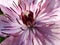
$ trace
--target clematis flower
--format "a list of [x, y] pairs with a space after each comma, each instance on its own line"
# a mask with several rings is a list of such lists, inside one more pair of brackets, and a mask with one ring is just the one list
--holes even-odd
[[[13, 0], [13, 4], [12, 5], [14, 6], [9, 8], [2, 5], [0, 5], [0, 9], [2, 10], [4, 14], [0, 16], [0, 36], [7, 37], [5, 36], [10, 36], [4, 40], [4, 41], [0, 43], [0, 45], [55, 45], [53, 40], [54, 40], [58, 39], [59, 41], [59, 37], [55, 36], [60, 34], [59, 33], [60, 28], [59, 30], [60, 26], [59, 21], [60, 21], [59, 17], [60, 13], [60, 0], [18, 0], [18, 6]], [[59, 32], [56, 31], [57, 29], [58, 31]]]

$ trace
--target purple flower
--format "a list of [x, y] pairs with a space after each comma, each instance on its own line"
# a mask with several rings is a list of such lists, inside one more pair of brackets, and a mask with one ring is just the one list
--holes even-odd
[[58, 18], [60, 14], [60, 0], [19, 0], [18, 5], [16, 5], [16, 4], [13, 0], [13, 7], [9, 7], [9, 8], [2, 5], [0, 5], [0, 7], [4, 14], [0, 16], [0, 36], [7, 37], [5, 36], [9, 36], [9, 37], [5, 39], [1, 44], [0, 42], [0, 45], [56, 45], [52, 42], [55, 42], [52, 40], [59, 39], [59, 37], [55, 37], [57, 36], [55, 35], [60, 33], [56, 32], [56, 30], [60, 31], [58, 29], [60, 28], [60, 24], [59, 23], [60, 19], [58, 19]]

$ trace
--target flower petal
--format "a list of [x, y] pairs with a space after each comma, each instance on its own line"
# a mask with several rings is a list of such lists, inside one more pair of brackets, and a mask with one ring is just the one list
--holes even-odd
[[18, 45], [19, 37], [20, 36], [15, 37], [11, 36], [7, 38], [2, 42], [1, 41], [0, 45]]
[[[57, 37], [56, 35], [60, 35], [60, 30], [58, 30], [58, 27], [60, 29], [60, 24], [55, 24], [51, 22], [51, 23], [48, 24], [42, 22], [42, 23], [40, 22], [36, 24], [35, 30], [36, 30], [36, 33], [35, 33], [36, 37], [41, 41], [42, 45], [45, 45], [48, 44], [48, 43], [52, 45], [55, 45], [53, 40], [60, 40], [60, 37]], [[53, 29], [54, 26], [57, 26]], [[55, 32], [55, 28], [57, 32]], [[59, 25], [59, 26], [56, 25]], [[56, 35], [53, 34], [56, 34]], [[39, 24], [39, 23], [41, 23]], [[52, 31], [52, 30], [54, 30]], [[56, 28], [57, 27], [57, 28]], [[58, 31], [57, 30], [58, 30]], [[46, 42], [47, 41], [47, 42]]]
[[49, 0], [43, 0], [45, 1], [42, 0], [42, 3], [39, 2], [39, 5], [38, 5], [40, 9], [40, 13], [38, 10], [39, 14], [40, 15], [41, 15], [45, 13], [49, 13], [53, 10], [60, 7], [59, 5], [60, 3], [59, 4], [60, 1], [58, 0], [51, 0], [47, 1]]
[[[51, 0], [47, 1], [49, 0], [45, 0], [44, 5], [43, 3], [42, 8], [43, 10], [45, 7], [45, 12], [49, 13], [50, 12], [54, 9], [56, 4], [55, 5], [56, 1], [56, 0], [51, 1], [53, 0]], [[58, 3], [58, 2], [57, 1], [57, 3]]]
[[11, 36], [4, 40], [1, 44], [2, 45], [33, 45], [32, 38], [33, 36], [31, 32], [30, 33], [29, 35], [29, 30], [26, 31], [16, 37]]
[[19, 5], [22, 9], [23, 10], [29, 10], [31, 5], [32, 3], [32, 5], [36, 4], [37, 0], [19, 0]]
[[[19, 24], [16, 20], [13, 22], [8, 18], [7, 18], [3, 15], [1, 15], [0, 18], [0, 26], [1, 24], [0, 29], [0, 33], [7, 34], [13, 34], [21, 31], [20, 27], [22, 26], [20, 25]], [[17, 26], [18, 26], [18, 27], [17, 28]], [[2, 34], [2, 36], [3, 36], [3, 35]]]
[[52, 22], [59, 21], [60, 19], [59, 20], [60, 14], [60, 7], [58, 8], [57, 8], [53, 10], [49, 13], [44, 13], [46, 14], [42, 13], [44, 14], [39, 14], [39, 17], [38, 15], [37, 20], [40, 20], [42, 22]]
[[[10, 37], [6, 39], [1, 43], [0, 44], [3, 45], [8, 45], [12, 43], [13, 39], [13, 37]], [[7, 44], [7, 42], [8, 42], [8, 43]]]
[[2, 11], [5, 15], [10, 15], [8, 16], [13, 18], [11, 19], [15, 19], [19, 17], [18, 16], [16, 13], [17, 12], [15, 12], [10, 8], [6, 7], [2, 5], [0, 5], [0, 7]]

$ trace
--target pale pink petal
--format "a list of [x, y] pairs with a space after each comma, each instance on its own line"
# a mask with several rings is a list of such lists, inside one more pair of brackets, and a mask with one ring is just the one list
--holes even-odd
[[10, 8], [6, 7], [2, 5], [0, 5], [0, 7], [3, 13], [9, 15], [8, 17], [12, 17], [12, 19], [18, 18], [18, 14], [17, 16], [16, 12], [13, 12], [15, 11]]
[[33, 45], [32, 39], [33, 41], [32, 37], [33, 39], [33, 35], [31, 31], [30, 33], [29, 30], [22, 33], [23, 34], [18, 35], [15, 37], [11, 36], [4, 40], [1, 44], [2, 45]]
[[[56, 22], [52, 23], [54, 22], [52, 22], [47, 23], [46, 21], [46, 23], [38, 21], [37, 20], [35, 27], [35, 32], [37, 32], [33, 35], [36, 35], [37, 39], [39, 39], [41, 41], [42, 45], [45, 45], [49, 43], [49, 44], [54, 45], [55, 45], [53, 40], [60, 40], [60, 37], [57, 37], [57, 35], [60, 35], [60, 29], [59, 31], [60, 27], [60, 24]], [[59, 21], [58, 20], [58, 22], [59, 22]], [[53, 30], [53, 31], [52, 32], [52, 30]], [[58, 30], [58, 31], [57, 32], [57, 30]], [[55, 34], [56, 34], [56, 35], [55, 36]], [[46, 43], [46, 41], [47, 41], [47, 42]]]
[[11, 12], [15, 12], [17, 15], [21, 15], [22, 10], [20, 9], [22, 8], [18, 6], [15, 1], [13, 1], [12, 6], [9, 8], [13, 11]]
[[19, 41], [18, 43], [19, 39], [19, 36], [15, 37], [11, 36], [7, 38], [1, 43], [0, 44], [1, 45], [18, 45]]
[[[6, 17], [3, 15], [0, 16], [0, 33], [2, 36], [5, 36], [3, 34], [14, 34], [14, 33], [20, 32], [21, 30], [20, 28], [22, 27], [19, 25], [19, 23], [17, 22], [17, 20], [14, 21], [11, 21], [9, 18]], [[4, 33], [2, 34], [2, 33]]]
[[60, 3], [59, 4], [60, 1], [58, 0], [48, 0], [50, 1], [46, 0], [42, 0], [41, 4], [40, 1], [38, 5], [40, 9], [40, 13], [39, 11], [40, 15], [44, 13], [49, 13], [53, 10], [60, 7], [59, 5]]
[[25, 10], [30, 10], [31, 3], [32, 5], [36, 4], [37, 0], [19, 0], [19, 4], [20, 8], [24, 11]]
[[[59, 18], [60, 16], [59, 17], [60, 13], [60, 8], [59, 3], [60, 5], [59, 0], [53, 0], [51, 3], [51, 0], [48, 1], [46, 0], [42, 2], [44, 3], [42, 4], [40, 12], [38, 14], [37, 20], [39, 20], [45, 22], [57, 21], [60, 20]], [[39, 2], [39, 4], [40, 4], [40, 3]]]
[[59, 20], [60, 14], [60, 7], [58, 8], [53, 9], [50, 13], [46, 14], [48, 13], [39, 14], [39, 17], [38, 15], [37, 20], [39, 20], [43, 22], [52, 22], [59, 21], [60, 19]]
[[44, 9], [45, 7], [45, 11], [43, 11], [48, 13], [52, 11], [55, 7], [55, 5], [56, 1], [54, 0], [48, 0], [50, 1], [46, 0], [45, 1], [42, 6], [41, 9]]
[[1, 43], [0, 44], [3, 45], [11, 45], [13, 41], [13, 37], [10, 37], [6, 39]]

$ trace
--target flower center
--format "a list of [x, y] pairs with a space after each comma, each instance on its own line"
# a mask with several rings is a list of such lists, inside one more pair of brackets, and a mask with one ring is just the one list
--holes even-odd
[[22, 12], [21, 16], [22, 14], [22, 19], [23, 23], [29, 27], [31, 27], [34, 21], [33, 12], [31, 11], [24, 11], [26, 12]]

